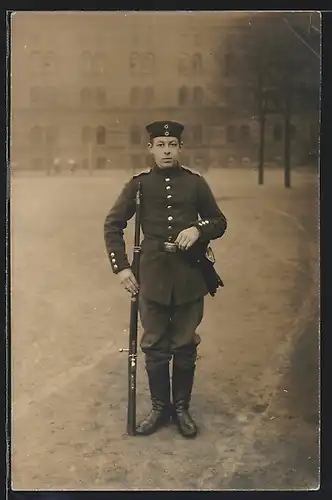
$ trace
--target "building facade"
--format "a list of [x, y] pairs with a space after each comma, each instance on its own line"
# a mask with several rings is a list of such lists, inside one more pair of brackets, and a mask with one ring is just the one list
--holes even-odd
[[[173, 13], [27, 12], [15, 13], [12, 22], [11, 74], [11, 160], [21, 169], [47, 170], [54, 168], [109, 169], [115, 168], [144, 169], [149, 162], [145, 125], [153, 120], [166, 119], [181, 121], [185, 125], [183, 163], [199, 169], [215, 166], [250, 165], [257, 160], [259, 129], [250, 97], [232, 83], [232, 71], [239, 32], [245, 28], [246, 20], [229, 13]], [[274, 116], [268, 121], [266, 133], [267, 161], [281, 161], [283, 152], [283, 126], [281, 117]], [[293, 155], [295, 162], [301, 162], [300, 158], [315, 132], [309, 120], [293, 119]], [[223, 62], [220, 66], [220, 50]]]

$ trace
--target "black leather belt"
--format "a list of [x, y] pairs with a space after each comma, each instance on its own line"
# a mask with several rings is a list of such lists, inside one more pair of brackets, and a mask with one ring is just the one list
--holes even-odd
[[162, 252], [173, 253], [177, 253], [178, 249], [177, 245], [173, 242], [159, 240], [150, 238], [146, 238], [143, 243], [141, 247], [151, 248], [149, 249], [153, 248]]

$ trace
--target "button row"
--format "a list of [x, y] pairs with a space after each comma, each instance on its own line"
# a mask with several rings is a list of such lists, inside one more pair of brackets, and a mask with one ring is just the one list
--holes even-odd
[[[172, 188], [171, 187], [170, 185], [166, 185], [165, 189], [168, 191]], [[174, 219], [173, 218], [170, 214], [168, 217], [168, 221], [170, 222]], [[172, 225], [168, 225], [168, 229], [170, 232], [173, 228]], [[166, 177], [165, 180], [165, 182], [170, 182], [171, 179], [168, 177]], [[168, 193], [167, 198], [169, 201], [172, 197], [172, 195], [170, 194], [169, 195]], [[172, 205], [167, 205], [167, 209], [171, 209], [172, 207]], [[169, 236], [168, 239], [168, 241], [172, 241], [172, 236]]]
[[199, 221], [198, 225], [201, 226], [203, 226], [209, 224], [209, 221], [207, 220], [201, 220], [203, 221]]
[[110, 255], [111, 259], [111, 262], [113, 266], [113, 269], [116, 270], [118, 269], [118, 267], [116, 263], [115, 255], [112, 251]]

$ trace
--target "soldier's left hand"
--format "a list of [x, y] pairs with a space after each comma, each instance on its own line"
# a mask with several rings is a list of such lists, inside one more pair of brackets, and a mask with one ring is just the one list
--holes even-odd
[[198, 229], [195, 226], [188, 228], [181, 231], [178, 235], [175, 241], [175, 244], [177, 244], [178, 248], [182, 250], [188, 250], [198, 239], [200, 234]]

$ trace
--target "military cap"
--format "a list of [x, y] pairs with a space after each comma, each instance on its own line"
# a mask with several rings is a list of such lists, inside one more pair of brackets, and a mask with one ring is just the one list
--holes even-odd
[[176, 137], [180, 142], [182, 131], [183, 133], [184, 126], [180, 123], [172, 121], [157, 121], [151, 123], [146, 126], [146, 129], [149, 135], [151, 140], [156, 137]]

